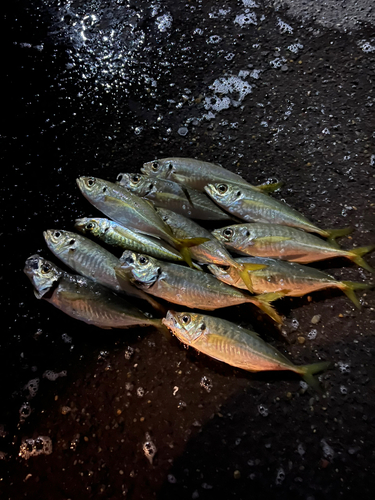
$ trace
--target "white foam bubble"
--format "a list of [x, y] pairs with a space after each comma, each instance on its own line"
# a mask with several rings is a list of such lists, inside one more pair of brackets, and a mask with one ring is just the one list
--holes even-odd
[[51, 370], [46, 370], [43, 374], [43, 378], [46, 378], [47, 380], [54, 381], [58, 379], [59, 377], [63, 377], [67, 376], [67, 372], [68, 371], [64, 370], [60, 372], [55, 372]]
[[29, 399], [33, 398], [36, 394], [39, 388], [40, 379], [38, 378], [34, 378], [36, 379], [31, 379], [24, 387], [24, 388], [28, 393], [28, 397]]
[[284, 34], [286, 33], [293, 34], [294, 31], [292, 27], [283, 21], [279, 18], [278, 17], [277, 24], [278, 28], [279, 26], [280, 33]]
[[165, 32], [172, 26], [173, 18], [172, 16], [169, 12], [165, 14], [156, 18], [156, 25], [160, 32]]
[[257, 25], [257, 17], [255, 13], [253, 12], [247, 12], [243, 14], [241, 14], [236, 16], [234, 23], [238, 24], [242, 27], [249, 25]]
[[157, 449], [155, 445], [152, 441], [150, 436], [149, 433], [146, 433], [146, 440], [143, 444], [142, 448], [145, 455], [151, 465], [153, 462], [153, 460], [157, 452]]
[[48, 455], [52, 453], [52, 442], [50, 437], [46, 436], [40, 436], [35, 439], [31, 439], [31, 438], [23, 440], [20, 447], [19, 456], [27, 461], [30, 457], [37, 456], [43, 454]]

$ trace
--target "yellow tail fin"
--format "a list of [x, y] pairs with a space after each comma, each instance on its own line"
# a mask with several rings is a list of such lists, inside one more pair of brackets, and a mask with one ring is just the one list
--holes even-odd
[[359, 266], [367, 270], [372, 273], [375, 273], [375, 269], [374, 269], [361, 257], [364, 255], [374, 250], [375, 249], [375, 245], [368, 245], [370, 246], [366, 246], [353, 249], [349, 251], [348, 252], [347, 257], [354, 262]]
[[250, 276], [251, 271], [259, 270], [267, 267], [266, 265], [260, 264], [255, 264], [250, 263], [246, 264], [241, 264], [237, 267], [239, 275], [244, 282], [246, 286], [251, 293], [255, 293], [254, 292], [251, 279], [251, 274]]
[[353, 228], [351, 227], [346, 227], [348, 228], [339, 229], [327, 230], [326, 233], [327, 241], [338, 248], [340, 247], [336, 241], [335, 242], [336, 238], [337, 238], [345, 236], [353, 232]]
[[191, 258], [191, 255], [189, 249], [190, 247], [197, 246], [210, 240], [209, 238], [201, 238], [191, 238], [181, 239], [173, 238], [173, 242], [176, 249], [178, 250], [185, 261], [190, 267], [194, 268]]
[[366, 290], [374, 287], [375, 285], [347, 281], [343, 281], [341, 286], [339, 287], [354, 304], [358, 309], [361, 309], [361, 305], [356, 295], [355, 294], [355, 290]]
[[284, 290], [280, 292], [274, 292], [265, 294], [257, 295], [248, 300], [255, 304], [260, 309], [278, 323], [282, 325], [283, 321], [281, 317], [270, 303], [276, 300], [285, 296], [289, 291]]
[[327, 370], [331, 366], [331, 362], [319, 362], [317, 363], [299, 366], [296, 366], [294, 371], [302, 376], [304, 381], [318, 392], [322, 392], [321, 391], [318, 381], [314, 378], [314, 374]]

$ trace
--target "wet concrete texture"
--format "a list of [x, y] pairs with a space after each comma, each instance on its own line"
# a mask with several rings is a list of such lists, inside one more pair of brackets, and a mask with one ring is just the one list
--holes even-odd
[[[218, 162], [254, 184], [282, 180], [285, 185], [277, 195], [325, 229], [353, 225], [353, 235], [340, 241], [347, 248], [375, 243], [375, 168], [375, 30], [371, 3], [337, 2], [333, 3], [319, 2], [199, 2], [49, 1], [23, 0], [5, 5], [4, 100], [12, 105], [1, 130], [2, 170], [1, 196], [3, 217], [1, 274], [2, 334], [0, 340], [1, 399], [0, 418], [0, 498], [60, 499], [77, 498], [181, 499], [242, 498], [315, 499], [372, 498], [375, 481], [373, 466], [374, 417], [375, 291], [360, 292], [361, 312], [339, 292], [327, 291], [278, 302], [276, 307], [287, 318], [281, 331], [249, 306], [219, 311], [216, 315], [252, 327], [298, 364], [331, 359], [334, 367], [320, 377], [324, 395], [308, 390], [296, 375], [280, 373], [249, 374], [183, 348], [175, 338], [169, 342], [152, 329], [107, 332], [76, 322], [35, 297], [22, 270], [26, 258], [37, 252], [55, 261], [45, 246], [42, 231], [51, 228], [72, 230], [74, 218], [96, 214], [79, 193], [74, 180], [80, 175], [93, 175], [114, 180], [119, 172], [138, 171], [143, 162], [159, 157], [184, 156]], [[371, 274], [345, 261], [334, 260], [316, 265], [340, 279], [371, 282]], [[375, 256], [366, 259], [374, 268]], [[357, 20], [351, 15], [357, 7]]]

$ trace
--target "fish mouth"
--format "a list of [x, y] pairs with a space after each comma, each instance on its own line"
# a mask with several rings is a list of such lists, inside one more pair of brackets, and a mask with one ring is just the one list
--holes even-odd
[[175, 317], [176, 313], [176, 312], [172, 310], [168, 310], [165, 318], [162, 319], [162, 323], [168, 328], [173, 331], [178, 325], [178, 324]]
[[204, 186], [204, 189], [207, 194], [211, 195], [215, 193], [215, 190], [214, 185], [210, 184], [206, 184], [208, 185]]
[[25, 266], [23, 270], [26, 275], [32, 275], [34, 271], [38, 270], [39, 266], [40, 257], [38, 254], [34, 254], [27, 259], [25, 263]]

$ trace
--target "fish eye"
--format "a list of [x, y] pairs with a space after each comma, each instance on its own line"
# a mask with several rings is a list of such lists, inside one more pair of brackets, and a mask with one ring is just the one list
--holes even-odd
[[192, 318], [188, 315], [183, 315], [181, 318], [182, 323], [184, 323], [186, 325], [190, 323], [191, 319]]
[[151, 166], [152, 170], [156, 172], [159, 168], [159, 163], [157, 162], [153, 162]]
[[95, 178], [92, 177], [87, 180], [87, 184], [90, 188], [91, 187], [95, 184], [96, 181]]
[[233, 233], [233, 229], [229, 228], [227, 228], [223, 231], [222, 235], [223, 233], [224, 238], [229, 240], [232, 237]]
[[131, 178], [131, 179], [134, 183], [138, 183], [141, 179], [141, 176], [138, 174], [134, 174]]
[[54, 237], [58, 239], [59, 237], [60, 239], [61, 233], [62, 232], [57, 231], [54, 232]]
[[228, 186], [224, 184], [221, 184], [217, 186], [217, 191], [221, 194], [225, 194], [227, 192], [228, 188]]
[[43, 264], [41, 267], [41, 272], [44, 274], [48, 273], [50, 271], [51, 267], [49, 264]]
[[117, 181], [121, 181], [123, 178], [123, 174], [121, 173], [119, 174], [118, 175], [116, 179]]
[[95, 223], [91, 222], [90, 222], [86, 224], [86, 228], [87, 230], [91, 230], [95, 228]]
[[139, 261], [140, 264], [142, 265], [146, 265], [149, 261], [149, 259], [145, 256], [140, 256]]

